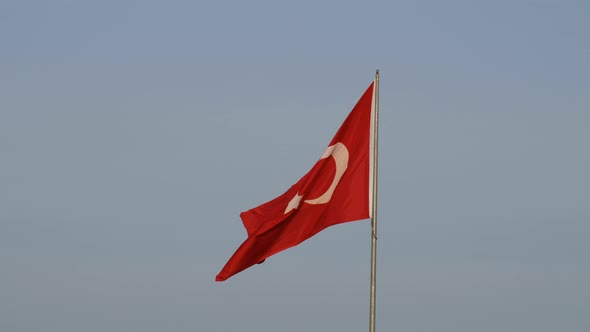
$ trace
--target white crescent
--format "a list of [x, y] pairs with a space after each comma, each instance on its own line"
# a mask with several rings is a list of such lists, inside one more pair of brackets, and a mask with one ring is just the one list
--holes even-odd
[[[320, 159], [321, 160], [332, 156], [335, 162], [336, 170], [334, 178], [329, 188], [320, 196], [314, 199], [304, 200], [304, 202], [313, 205], [324, 204], [329, 202], [341, 178], [348, 167], [349, 155], [348, 150], [344, 144], [340, 142], [328, 147]], [[297, 193], [289, 203], [285, 211], [285, 214], [292, 210], [298, 208], [300, 201], [303, 196]]]
[[335, 175], [333, 181], [327, 191], [319, 197], [311, 200], [306, 200], [303, 202], [310, 204], [324, 204], [329, 202], [340, 180], [347, 168], [348, 167], [349, 153], [346, 147], [343, 143], [339, 142], [329, 147], [328, 147], [320, 159], [324, 159], [333, 156], [336, 166], [336, 170]]

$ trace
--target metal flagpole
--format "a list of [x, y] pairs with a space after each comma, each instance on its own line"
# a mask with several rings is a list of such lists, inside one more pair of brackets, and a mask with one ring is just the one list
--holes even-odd
[[370, 313], [369, 332], [375, 332], [375, 319], [376, 297], [376, 265], [377, 243], [377, 193], [378, 149], [378, 132], [379, 98], [379, 70], [376, 70], [375, 79], [374, 105], [373, 140], [373, 163], [372, 196], [371, 219], [371, 264], [370, 297]]

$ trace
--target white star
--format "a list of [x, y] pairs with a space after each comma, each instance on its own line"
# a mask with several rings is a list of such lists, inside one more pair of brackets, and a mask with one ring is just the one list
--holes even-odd
[[286, 214], [292, 210], [295, 209], [297, 209], [303, 196], [304, 195], [300, 195], [297, 193], [291, 200], [288, 204], [284, 213], [285, 214]]

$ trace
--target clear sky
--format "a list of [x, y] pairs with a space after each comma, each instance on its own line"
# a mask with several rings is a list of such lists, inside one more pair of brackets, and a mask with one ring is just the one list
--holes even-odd
[[316, 162], [338, 127], [373, 78], [375, 68], [381, 69], [378, 295], [377, 329], [381, 331], [525, 332], [590, 331], [590, 19], [590, 3], [586, 1], [254, 1], [18, 1], [0, 1], [0, 331], [77, 331], [365, 331], [368, 327], [370, 232], [368, 220], [336, 226], [219, 284], [213, 278], [247, 235], [237, 214], [280, 195]]

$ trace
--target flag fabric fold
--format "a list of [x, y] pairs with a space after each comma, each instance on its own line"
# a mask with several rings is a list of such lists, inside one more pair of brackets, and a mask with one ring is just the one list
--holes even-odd
[[308, 173], [282, 195], [268, 202], [240, 214], [248, 236], [216, 277], [216, 281], [223, 281], [281, 251], [297, 245], [328, 227], [337, 224], [370, 218], [372, 151], [372, 123], [374, 114], [374, 81], [364, 93], [337, 132], [324, 153]]

